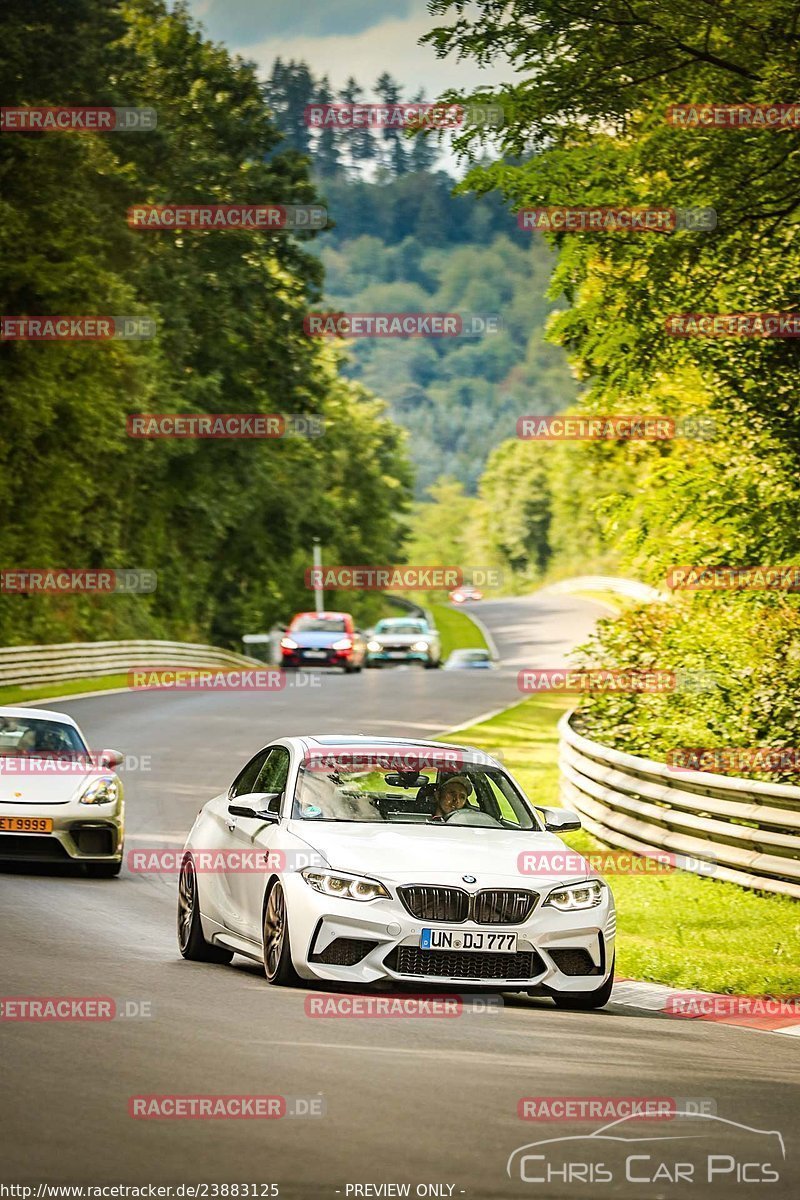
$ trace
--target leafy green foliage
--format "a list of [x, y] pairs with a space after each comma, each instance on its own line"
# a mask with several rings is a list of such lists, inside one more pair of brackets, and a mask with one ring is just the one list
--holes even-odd
[[[503, 158], [473, 167], [462, 187], [479, 195], [498, 192], [511, 207], [586, 206], [713, 207], [718, 217], [713, 233], [560, 233], [550, 238], [560, 251], [550, 295], [569, 304], [551, 321], [550, 336], [567, 349], [585, 390], [579, 411], [602, 414], [713, 414], [719, 431], [715, 441], [559, 445], [552, 457], [550, 543], [557, 572], [618, 569], [660, 585], [670, 564], [752, 565], [797, 562], [800, 448], [796, 338], [671, 338], [664, 324], [671, 313], [797, 311], [799, 163], [796, 129], [681, 127], [666, 120], [670, 104], [791, 102], [800, 85], [796, 1], [780, 0], [764, 9], [743, 0], [699, 6], [689, 0], [644, 0], [634, 6], [603, 0], [587, 6], [565, 6], [558, 0], [478, 0], [475, 12], [456, 0], [433, 0], [433, 12], [454, 19], [428, 35], [439, 54], [457, 52], [483, 62], [504, 60], [518, 73], [490, 99], [505, 106], [507, 123], [498, 136]], [[794, 598], [730, 593], [681, 597], [677, 603], [605, 624], [592, 652], [604, 664], [711, 668], [721, 675], [720, 689], [709, 696], [597, 698], [584, 712], [589, 729], [625, 746], [660, 753], [675, 744], [794, 744], [795, 663], [800, 651]], [[483, 142], [469, 129], [458, 139], [465, 154]]]
[[[6, 103], [141, 105], [158, 110], [158, 129], [153, 133], [8, 134], [0, 144], [0, 250], [5, 314], [143, 314], [157, 319], [158, 335], [153, 341], [94, 343], [5, 342], [1, 346], [3, 429], [0, 475], [0, 561], [5, 566], [130, 566], [156, 569], [160, 585], [151, 597], [8, 595], [0, 598], [0, 630], [6, 643], [156, 635], [236, 643], [241, 636], [309, 603], [303, 580], [314, 536], [320, 536], [329, 562], [387, 561], [395, 557], [410, 478], [401, 432], [363, 388], [340, 377], [337, 352], [304, 336], [303, 316], [319, 294], [322, 272], [303, 235], [141, 232], [127, 228], [125, 212], [134, 202], [313, 202], [317, 197], [304, 160], [292, 149], [285, 153], [253, 69], [202, 38], [182, 8], [170, 13], [162, 0], [74, 0], [30, 5], [8, 0], [2, 19], [5, 48], [0, 71]], [[325, 437], [262, 441], [137, 441], [126, 437], [126, 414], [140, 412], [304, 413], [325, 419]]]

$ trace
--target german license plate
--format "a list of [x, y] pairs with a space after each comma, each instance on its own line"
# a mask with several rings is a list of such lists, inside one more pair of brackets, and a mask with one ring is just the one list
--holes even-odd
[[18, 817], [0, 817], [0, 832], [12, 832], [42, 834], [48, 834], [52, 832], [53, 826], [53, 819], [33, 817]]
[[425, 928], [421, 932], [420, 948], [424, 950], [449, 950], [506, 953], [515, 953], [517, 949], [517, 933], [499, 933], [480, 931], [452, 930]]
[[388, 651], [388, 657], [395, 659], [404, 659], [408, 654], [404, 651]]
[[321, 659], [327, 657], [327, 652], [323, 650], [307, 650], [302, 653], [304, 653], [304, 657], [308, 658]]

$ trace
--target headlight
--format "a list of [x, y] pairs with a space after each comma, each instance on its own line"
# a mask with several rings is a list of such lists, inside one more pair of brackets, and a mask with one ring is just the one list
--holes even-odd
[[412, 650], [419, 652], [427, 651], [429, 648], [429, 643], [425, 641], [418, 641], [412, 644]]
[[87, 784], [79, 798], [79, 802], [83, 804], [103, 804], [115, 802], [119, 799], [119, 786], [116, 780], [109, 778], [100, 778], [91, 781]]
[[381, 642], [374, 640], [368, 641], [367, 647], [368, 651], [375, 653], [380, 652], [382, 648]]
[[333, 643], [331, 647], [335, 650], [346, 650], [352, 648], [352, 641], [348, 638], [343, 638]]
[[291, 638], [287, 636], [282, 638], [280, 644], [281, 648], [286, 649], [292, 650], [298, 648], [298, 644]]
[[594, 880], [551, 891], [544, 905], [552, 906], [562, 911], [570, 911], [590, 909], [597, 906], [602, 902], [605, 892], [605, 886], [601, 881]]
[[366, 902], [378, 898], [390, 898], [390, 894], [383, 884], [374, 880], [352, 875], [326, 871], [311, 867], [303, 869], [300, 873], [308, 884], [315, 890], [326, 895]]

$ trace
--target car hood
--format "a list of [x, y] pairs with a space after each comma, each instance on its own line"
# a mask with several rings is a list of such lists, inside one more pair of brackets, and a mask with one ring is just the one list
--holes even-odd
[[[479, 887], [501, 876], [505, 886], [545, 887], [566, 878], [581, 878], [593, 873], [587, 862], [554, 834], [542, 832], [519, 832], [472, 827], [415, 825], [393, 826], [381, 823], [316, 822], [306, 820], [290, 822], [289, 829], [320, 854], [333, 869], [375, 876], [398, 883], [415, 882], [460, 883], [464, 874], [475, 875]], [[553, 860], [554, 866], [544, 872], [522, 873], [519, 868], [519, 855], [527, 851], [533, 851], [540, 860], [563, 851], [568, 857], [569, 870], [558, 869], [558, 856]]]
[[87, 780], [101, 778], [116, 778], [112, 773], [99, 775], [96, 771], [87, 769], [85, 773], [71, 770], [67, 773], [7, 774], [0, 771], [0, 805], [10, 804], [19, 805], [66, 804], [81, 791]]

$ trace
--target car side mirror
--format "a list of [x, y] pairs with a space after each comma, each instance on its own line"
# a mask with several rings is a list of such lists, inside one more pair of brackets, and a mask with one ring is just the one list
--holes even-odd
[[229, 803], [228, 811], [231, 815], [273, 821], [278, 821], [280, 817], [280, 804], [283, 793], [261, 793], [248, 793], [240, 798], [248, 803], [238, 803], [239, 797], [235, 797], [235, 802]]
[[99, 752], [97, 760], [98, 765], [104, 769], [112, 769], [121, 764], [124, 760], [124, 756], [121, 752], [111, 749], [105, 749]]
[[581, 820], [579, 815], [572, 811], [560, 808], [542, 807], [538, 811], [543, 815], [546, 831], [557, 832], [566, 832], [582, 829]]

